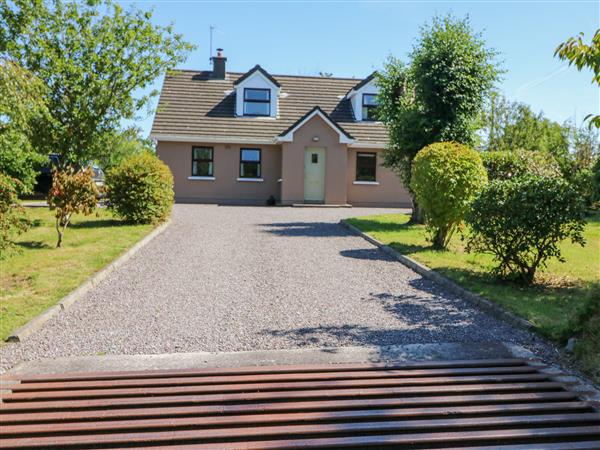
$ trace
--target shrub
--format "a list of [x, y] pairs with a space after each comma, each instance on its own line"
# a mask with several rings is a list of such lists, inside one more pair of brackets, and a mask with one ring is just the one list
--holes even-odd
[[17, 180], [0, 173], [0, 260], [5, 258], [14, 251], [14, 239], [28, 229], [30, 224], [26, 216], [24, 208], [18, 202], [17, 192], [19, 184]]
[[592, 192], [593, 190], [592, 197], [592, 206], [596, 209], [600, 209], [600, 157], [597, 157], [596, 161], [591, 170], [592, 172], [592, 187], [593, 185]]
[[170, 213], [174, 201], [173, 184], [173, 177], [168, 167], [154, 155], [148, 152], [144, 152], [130, 157], [109, 171], [106, 177], [106, 184], [111, 209], [119, 216], [132, 223], [155, 223], [165, 220]]
[[594, 184], [594, 175], [591, 169], [584, 168], [577, 171], [572, 175], [571, 184], [573, 187], [579, 194], [584, 202], [586, 208], [593, 208], [595, 203], [594, 194], [595, 187]]
[[596, 284], [592, 286], [588, 296], [589, 296], [587, 305], [579, 314], [577, 325], [574, 331], [578, 334], [578, 339], [574, 349], [575, 355], [580, 362], [584, 370], [596, 383], [600, 383], [600, 352], [597, 351], [600, 346], [600, 286]]
[[90, 215], [94, 210], [96, 206], [99, 193], [92, 177], [92, 170], [87, 168], [76, 171], [73, 167], [69, 167], [63, 170], [54, 170], [53, 173], [52, 185], [48, 194], [48, 202], [51, 210], [56, 210], [56, 229], [58, 234], [57, 247], [61, 247], [64, 233], [72, 218], [73, 214], [79, 214]]
[[568, 238], [574, 243], [585, 244], [582, 233], [585, 226], [583, 201], [577, 191], [564, 180], [532, 176], [523, 178], [493, 182], [485, 188], [473, 203], [466, 219], [471, 229], [467, 250], [479, 252], [491, 253], [498, 264], [494, 269], [494, 273], [499, 276], [516, 276], [525, 284], [532, 284], [537, 269], [545, 267], [547, 259], [554, 257], [564, 263], [558, 243]]
[[446, 247], [454, 231], [461, 223], [470, 203], [488, 180], [479, 153], [467, 146], [451, 142], [441, 142], [432, 144], [423, 148], [417, 155], [414, 160], [411, 179], [411, 186], [417, 197], [418, 202], [424, 209], [426, 226], [430, 235], [434, 247], [441, 249]]
[[555, 178], [561, 177], [561, 173], [560, 166], [552, 155], [545, 153], [533, 151], [518, 150], [516, 151], [490, 151], [481, 153], [483, 163], [487, 171], [489, 180], [504, 180], [529, 175], [534, 175]]

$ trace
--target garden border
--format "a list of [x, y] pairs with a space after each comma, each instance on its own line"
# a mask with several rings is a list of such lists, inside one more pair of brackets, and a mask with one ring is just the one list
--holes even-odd
[[411, 258], [398, 252], [391, 247], [370, 236], [342, 218], [340, 224], [349, 230], [358, 235], [377, 247], [390, 256], [422, 276], [431, 280], [441, 285], [454, 294], [463, 298], [496, 318], [503, 320], [528, 331], [534, 331], [535, 327], [532, 323], [508, 311], [504, 308], [496, 303], [484, 297], [474, 293], [462, 287], [450, 279], [423, 264], [418, 262]]
[[56, 315], [64, 311], [76, 302], [108, 276], [108, 275], [127, 261], [136, 253], [164, 231], [171, 222], [170, 218], [158, 226], [118, 258], [107, 265], [91, 276], [78, 287], [64, 297], [55, 305], [50, 307], [42, 313], [30, 320], [25, 324], [14, 331], [6, 338], [5, 342], [21, 342], [29, 336], [38, 330], [49, 320]]

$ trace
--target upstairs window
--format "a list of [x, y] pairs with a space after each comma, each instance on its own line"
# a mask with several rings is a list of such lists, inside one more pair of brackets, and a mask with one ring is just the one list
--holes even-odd
[[261, 178], [261, 149], [242, 148], [240, 151], [240, 178]]
[[372, 121], [377, 120], [377, 115], [376, 117], [378, 103], [376, 94], [363, 94], [362, 103], [362, 120], [368, 121]]
[[270, 116], [271, 97], [271, 93], [270, 89], [248, 88], [244, 88], [244, 107], [243, 114], [246, 116]]
[[209, 147], [192, 147], [192, 176], [205, 177], [213, 177], [213, 148]]
[[357, 153], [356, 162], [356, 181], [363, 181], [376, 182], [376, 153]]

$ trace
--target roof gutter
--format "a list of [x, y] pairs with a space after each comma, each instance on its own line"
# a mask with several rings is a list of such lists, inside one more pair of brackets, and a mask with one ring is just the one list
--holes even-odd
[[213, 136], [191, 135], [161, 134], [159, 133], [150, 134], [150, 138], [158, 141], [177, 142], [187, 142], [210, 143], [237, 144], [270, 145], [278, 144], [275, 138], [248, 138], [233, 136]]
[[[151, 134], [150, 138], [158, 141], [169, 142], [205, 143], [226, 144], [262, 145], [278, 145], [291, 141], [283, 137], [265, 138], [247, 138], [232, 136], [226, 136], [222, 137], [216, 136], [186, 135], [158, 134]], [[353, 140], [352, 142], [347, 142], [347, 146], [353, 148], [378, 149], [384, 149], [387, 144], [380, 142], [370, 142]]]

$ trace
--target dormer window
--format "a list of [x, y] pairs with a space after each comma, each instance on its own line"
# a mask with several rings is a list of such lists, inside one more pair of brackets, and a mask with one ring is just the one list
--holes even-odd
[[378, 103], [376, 94], [366, 94], [366, 93], [362, 95], [362, 121], [372, 121], [377, 120], [377, 109]]
[[251, 117], [267, 117], [276, 118], [278, 109], [278, 100], [281, 87], [279, 82], [258, 65], [234, 81], [235, 99], [235, 112], [236, 116]]
[[271, 89], [255, 88], [244, 88], [244, 101], [243, 112], [244, 116], [271, 116]]

